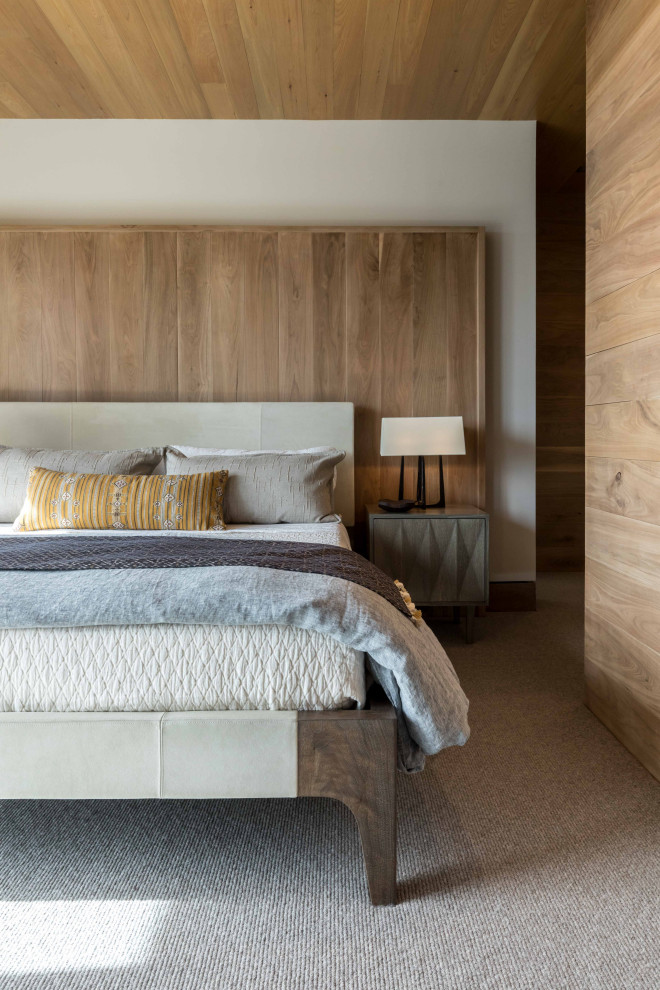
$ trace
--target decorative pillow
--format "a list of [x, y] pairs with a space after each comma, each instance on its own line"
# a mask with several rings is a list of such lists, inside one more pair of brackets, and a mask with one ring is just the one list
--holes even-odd
[[227, 475], [226, 471], [175, 476], [146, 476], [79, 474], [52, 471], [36, 466], [30, 472], [27, 494], [22, 510], [13, 527], [20, 532], [66, 528], [76, 529], [157, 530], [224, 530], [223, 501]]
[[164, 457], [164, 448], [150, 448], [131, 450], [97, 451], [33, 449], [0, 446], [0, 522], [12, 522], [21, 510], [26, 493], [31, 468], [38, 466], [62, 472], [99, 474], [150, 475]]
[[345, 456], [345, 452], [332, 448], [318, 448], [302, 451], [208, 451], [188, 457], [178, 448], [166, 447], [166, 471], [179, 474], [227, 469], [229, 476], [225, 504], [225, 518], [228, 523], [268, 524], [273, 523], [309, 523], [335, 520], [333, 498], [335, 467]]

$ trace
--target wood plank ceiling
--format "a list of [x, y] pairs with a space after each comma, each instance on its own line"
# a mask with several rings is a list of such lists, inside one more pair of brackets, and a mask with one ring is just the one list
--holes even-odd
[[0, 0], [0, 116], [50, 118], [479, 119], [538, 119], [542, 125], [539, 148], [541, 184], [557, 190], [584, 161], [584, 0]]

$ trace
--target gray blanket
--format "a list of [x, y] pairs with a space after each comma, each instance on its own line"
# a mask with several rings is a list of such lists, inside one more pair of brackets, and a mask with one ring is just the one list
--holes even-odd
[[[399, 754], [401, 767], [409, 771], [422, 769], [425, 756], [452, 745], [462, 745], [468, 739], [467, 701], [445, 651], [423, 621], [416, 624], [379, 593], [349, 579], [328, 574], [263, 566], [237, 565], [174, 568], [63, 570], [0, 570], [0, 628], [20, 628], [173, 623], [241, 625], [278, 624], [318, 630], [355, 649], [369, 654], [372, 671], [397, 711], [399, 722]], [[33, 553], [44, 555], [43, 537]]]

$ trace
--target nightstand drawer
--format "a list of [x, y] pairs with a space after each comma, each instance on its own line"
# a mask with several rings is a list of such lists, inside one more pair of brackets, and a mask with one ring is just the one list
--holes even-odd
[[390, 518], [384, 516], [372, 518], [372, 561], [391, 576], [402, 581], [414, 601], [419, 604], [475, 602], [486, 602], [488, 597], [486, 566], [486, 518], [429, 518], [410, 516], [403, 518]]

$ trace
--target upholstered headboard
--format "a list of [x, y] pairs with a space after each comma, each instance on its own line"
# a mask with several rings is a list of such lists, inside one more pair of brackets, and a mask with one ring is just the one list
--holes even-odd
[[346, 451], [346, 458], [338, 466], [335, 506], [348, 526], [354, 523], [354, 477], [353, 404], [346, 402], [299, 402], [199, 403], [153, 402], [118, 403], [104, 402], [0, 402], [0, 445], [61, 449], [108, 449], [176, 444], [241, 449], [299, 449], [317, 446], [333, 446]]

